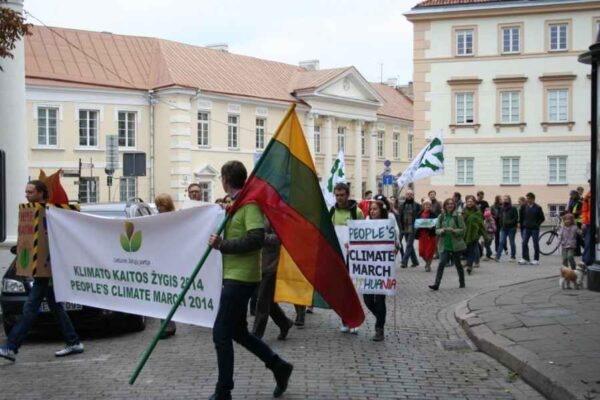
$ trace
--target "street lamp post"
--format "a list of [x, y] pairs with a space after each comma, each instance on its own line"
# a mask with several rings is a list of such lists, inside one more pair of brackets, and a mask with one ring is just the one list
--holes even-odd
[[592, 194], [590, 207], [591, 215], [590, 221], [591, 237], [590, 252], [594, 255], [595, 262], [590, 266], [588, 266], [588, 289], [595, 291], [600, 291], [600, 247], [598, 244], [600, 206], [598, 177], [600, 176], [600, 167], [598, 164], [598, 156], [600, 153], [600, 149], [598, 145], [599, 115], [600, 111], [598, 101], [598, 97], [600, 89], [599, 85], [600, 81], [598, 74], [600, 70], [599, 68], [600, 58], [600, 32], [599, 32], [595, 43], [589, 47], [589, 51], [580, 55], [578, 61], [587, 64], [591, 64], [592, 69], [591, 74], [591, 164], [590, 173], [591, 177], [590, 182], [591, 186], [590, 189]]

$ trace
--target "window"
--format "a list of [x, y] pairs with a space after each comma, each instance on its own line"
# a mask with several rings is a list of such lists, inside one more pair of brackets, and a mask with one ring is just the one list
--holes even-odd
[[474, 92], [465, 92], [461, 93], [455, 93], [456, 105], [456, 124], [474, 124], [474, 112], [473, 114], [474, 106]]
[[136, 177], [121, 177], [119, 181], [119, 185], [120, 201], [122, 202], [126, 202], [133, 197], [137, 197], [137, 181]]
[[502, 184], [519, 184], [519, 167], [520, 159], [517, 157], [506, 157], [501, 159], [502, 165]]
[[381, 132], [381, 131], [377, 133], [377, 157], [379, 158], [383, 158], [384, 156], [384, 140], [385, 132]]
[[199, 182], [199, 183], [201, 190], [201, 201], [207, 202], [210, 203], [212, 202], [212, 186], [210, 182]]
[[239, 149], [239, 116], [235, 115], [228, 115], [228, 149]]
[[208, 112], [198, 112], [198, 127], [197, 125], [198, 133], [198, 139], [197, 144], [201, 147], [209, 147], [209, 120], [210, 120]]
[[547, 91], [548, 101], [548, 118], [549, 122], [564, 122], [568, 121], [568, 89], [550, 89]]
[[473, 55], [473, 47], [474, 29], [460, 29], [455, 31], [456, 39], [456, 55], [461, 56]]
[[400, 145], [399, 141], [400, 139], [400, 135], [398, 132], [394, 132], [393, 135], [393, 140], [392, 144], [393, 152], [393, 158], [395, 159], [399, 159], [400, 157]]
[[457, 173], [456, 180], [456, 184], [461, 185], [471, 185], [474, 183], [473, 174], [474, 158], [456, 158], [456, 169]]
[[38, 107], [38, 146], [57, 146], [57, 126], [58, 108], [54, 108]]
[[408, 139], [408, 144], [407, 148], [408, 158], [410, 160], [412, 160], [413, 156], [413, 140], [414, 138], [412, 132], [409, 132]]
[[520, 122], [520, 91], [503, 91], [500, 93], [501, 103], [501, 123], [516, 123]]
[[567, 184], [567, 177], [566, 173], [567, 167], [567, 156], [552, 156], [548, 158], [549, 162], [549, 184]]
[[86, 147], [96, 147], [98, 144], [98, 111], [88, 110], [79, 110], [79, 145]]
[[320, 126], [314, 126], [314, 150], [316, 154], [322, 153], [321, 152], [321, 143]]
[[552, 217], [560, 217], [566, 210], [566, 204], [550, 204], [548, 205], [549, 211], [549, 216]]
[[264, 149], [265, 145], [265, 134], [266, 120], [263, 118], [257, 118], [256, 121], [256, 150], [260, 150]]
[[[361, 130], [361, 155], [364, 156], [366, 155], [366, 148], [367, 144], [366, 139], [366, 135], [365, 130]], [[363, 192], [364, 194], [364, 191]]]
[[340, 151], [345, 152], [345, 127], [338, 127], [337, 130], [337, 144], [338, 152]]
[[128, 112], [120, 111], [118, 114], [118, 139], [120, 147], [135, 147], [135, 141], [136, 119], [136, 112]]
[[549, 46], [551, 51], [562, 51], [568, 49], [568, 40], [567, 36], [568, 32], [568, 23], [558, 23], [549, 25], [550, 46]]
[[502, 53], [520, 53], [520, 28], [517, 26], [513, 26], [511, 27], [502, 27]]
[[98, 177], [79, 177], [79, 197], [80, 203], [94, 203], [98, 202], [97, 193], [98, 181]]

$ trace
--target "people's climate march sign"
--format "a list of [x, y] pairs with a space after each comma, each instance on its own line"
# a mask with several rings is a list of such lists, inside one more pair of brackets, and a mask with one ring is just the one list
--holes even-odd
[[389, 219], [378, 219], [374, 220], [356, 220], [348, 221], [348, 249], [347, 256], [349, 272], [355, 287], [360, 294], [380, 294], [393, 296], [396, 292], [397, 282], [395, 268], [396, 253], [395, 240], [396, 236], [394, 222]]
[[[49, 246], [52, 257], [52, 276], [57, 300], [61, 301], [158, 318], [163, 318], [167, 315], [201, 256], [209, 237], [215, 230], [224, 217], [224, 212], [218, 205], [209, 205], [174, 212], [126, 220], [97, 217], [85, 214], [51, 207], [46, 210]], [[212, 251], [172, 320], [201, 326], [212, 327], [218, 309], [222, 279], [222, 270], [220, 253]]]

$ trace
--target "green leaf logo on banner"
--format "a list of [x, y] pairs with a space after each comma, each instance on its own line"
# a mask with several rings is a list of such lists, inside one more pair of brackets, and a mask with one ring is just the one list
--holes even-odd
[[123, 249], [127, 252], [137, 252], [141, 248], [142, 240], [142, 232], [140, 231], [135, 232], [134, 224], [128, 221], [124, 222], [125, 228], [125, 234], [120, 234], [120, 242]]
[[19, 256], [19, 265], [20, 265], [22, 269], [26, 269], [28, 267], [30, 258], [29, 257], [29, 253], [28, 249], [24, 248], [23, 248]]

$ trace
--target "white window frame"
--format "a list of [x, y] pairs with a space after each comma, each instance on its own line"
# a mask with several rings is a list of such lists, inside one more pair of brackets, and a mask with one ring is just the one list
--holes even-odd
[[[462, 157], [464, 158], [456, 158], [456, 185], [474, 185], [474, 158]], [[469, 168], [471, 169], [469, 177]]]
[[[521, 92], [518, 90], [501, 90], [500, 93], [500, 113], [501, 123], [506, 124], [515, 123], [519, 123], [521, 120]], [[505, 100], [507, 101], [508, 107], [505, 114]], [[516, 105], [514, 104], [516, 100]]]
[[[456, 56], [470, 56], [474, 55], [474, 51], [475, 31], [474, 29], [455, 29], [456, 41]], [[470, 44], [470, 49], [468, 46], [468, 39], [469, 34], [471, 39]], [[461, 50], [461, 43], [462, 45], [462, 53]]]
[[[475, 92], [471, 91], [463, 91], [459, 92], [455, 92], [455, 115], [456, 121], [454, 122], [458, 125], [470, 125], [475, 124]], [[468, 99], [470, 95], [471, 101], [471, 106], [470, 111], [468, 107], [469, 103]], [[462, 105], [462, 115], [458, 113]], [[471, 117], [469, 122], [469, 116]]]
[[264, 150], [265, 146], [266, 136], [266, 118], [261, 117], [257, 117], [256, 119], [256, 123], [255, 134], [256, 132], [255, 141], [256, 149], [259, 150]]
[[211, 181], [201, 181], [197, 183], [200, 187], [201, 201], [207, 202], [208, 203], [212, 203], [212, 190], [213, 190]]
[[338, 127], [337, 130], [337, 148], [338, 154], [340, 150], [341, 151], [345, 153], [346, 136], [345, 134], [346, 128], [344, 127]]
[[[548, 111], [547, 109], [548, 122], [555, 123], [568, 122], [569, 118], [569, 98], [570, 94], [568, 88], [554, 88], [550, 89], [547, 89], [547, 103]], [[565, 94], [564, 98], [560, 98], [562, 93]], [[564, 100], [564, 103], [561, 102]], [[563, 113], [563, 109], [564, 111], [564, 116]]]
[[137, 181], [137, 177], [121, 177], [119, 180], [119, 197], [121, 202], [126, 202], [133, 197], [137, 197], [137, 188], [138, 190]]
[[205, 148], [210, 147], [210, 111], [199, 111], [197, 114], [197, 146]]
[[567, 208], [567, 204], [561, 203], [562, 204], [554, 203], [550, 203], [552, 204], [548, 204], [548, 213], [549, 217], [560, 217], [566, 209]]
[[[136, 146], [136, 141], [138, 112], [130, 110], [119, 110], [117, 113], [117, 131], [119, 148], [130, 149], [134, 149]], [[125, 129], [124, 144], [122, 144], [121, 137], [121, 125], [122, 120], [125, 124]], [[129, 123], [132, 122], [133, 124], [133, 132], [130, 131]], [[122, 114], [125, 116], [124, 120], [120, 119]]]
[[397, 160], [400, 159], [400, 133], [398, 132], [393, 132], [392, 145], [393, 154], [393, 158]]
[[314, 134], [314, 148], [315, 154], [320, 154], [321, 152], [321, 137], [320, 128], [322, 128], [318, 125], [315, 125], [313, 130]]
[[[79, 181], [78, 196], [82, 204], [85, 203], [97, 203], [99, 198], [98, 188], [99, 186], [99, 177], [79, 177]], [[82, 196], [82, 190], [84, 194]]]
[[[57, 148], [58, 146], [59, 125], [60, 113], [60, 108], [56, 106], [38, 106], [36, 111], [37, 127], [37, 143], [38, 147], [51, 148]], [[54, 119], [55, 123], [54, 130], [54, 143], [51, 143], [51, 139], [50, 130], [52, 128], [49, 123], [51, 119], [50, 120], [49, 113], [50, 111], [54, 111], [56, 115]], [[40, 137], [43, 136], [45, 143], [40, 143]], [[45, 114], [44, 116], [39, 116], [42, 110]], [[44, 126], [41, 126], [41, 121], [44, 121]], [[43, 131], [42, 136], [39, 131]]]
[[[501, 157], [501, 181], [503, 185], [516, 185], [520, 184], [520, 157]], [[506, 170], [507, 174], [505, 174], [505, 169], [507, 166]]]
[[[520, 46], [521, 32], [520, 26], [506, 26], [501, 28], [502, 38], [501, 36], [502, 50], [502, 54], [517, 54], [521, 52]], [[506, 46], [506, 36], [508, 32], [508, 49]], [[516, 50], [514, 47], [516, 43]]]
[[409, 131], [408, 138], [407, 151], [408, 159], [411, 160], [413, 159], [413, 150], [414, 136], [412, 130], [410, 133]]
[[[239, 141], [240, 137], [239, 132], [239, 122], [240, 116], [235, 114], [228, 114], [228, 149], [233, 150], [240, 150], [240, 145]], [[235, 119], [235, 121], [232, 120]]]
[[[548, 185], [563, 185], [568, 184], [567, 172], [568, 168], [568, 156], [548, 156]], [[562, 176], [560, 170], [562, 161], [564, 161], [564, 173]], [[553, 175], [553, 169], [555, 170]]]
[[[87, 148], [95, 148], [95, 149], [99, 147], [99, 133], [100, 111], [95, 109], [82, 109], [77, 109], [78, 115], [79, 129], [79, 136], [78, 147]], [[92, 128], [90, 125], [91, 118], [90, 117], [93, 113], [95, 116], [95, 127]], [[95, 144], [90, 144], [91, 137], [95, 139]], [[82, 138], [85, 138], [86, 143], [82, 144]], [[83, 122], [85, 122], [85, 126], [81, 127]], [[85, 113], [84, 118], [82, 118], [82, 113]], [[82, 129], [85, 133], [82, 137]], [[93, 129], [96, 132], [92, 132]]]
[[377, 158], [382, 159], [385, 157], [385, 153], [384, 148], [385, 150], [385, 132], [383, 131], [378, 131], [377, 134]]
[[[549, 51], [567, 51], [569, 47], [569, 24], [566, 22], [561, 22], [559, 23], [552, 23], [548, 24], [548, 41]], [[553, 46], [553, 42], [552, 38], [553, 36], [553, 30], [557, 29], [556, 30], [556, 41]], [[561, 43], [564, 38], [564, 47], [561, 47]], [[560, 32], [563, 31], [563, 27], [565, 32]]]

